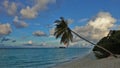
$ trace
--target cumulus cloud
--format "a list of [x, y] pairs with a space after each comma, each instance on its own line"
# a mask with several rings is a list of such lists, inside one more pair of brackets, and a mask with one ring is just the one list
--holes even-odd
[[18, 19], [18, 15], [17, 17], [16, 15], [13, 21], [14, 24], [16, 28], [24, 28], [28, 26], [28, 24], [27, 23], [23, 21]]
[[83, 26], [76, 26], [74, 30], [75, 32], [79, 33], [79, 34], [87, 39], [91, 40], [95, 42], [96, 42], [102, 38], [103, 37], [107, 35], [110, 29], [111, 28], [115, 25], [116, 19], [113, 17], [112, 16], [109, 12], [99, 12], [94, 18], [89, 21], [87, 25]]
[[21, 10], [20, 13], [21, 13], [23, 17], [28, 18], [35, 18], [37, 14], [37, 11], [35, 11], [31, 8], [28, 6], [26, 8]]
[[34, 37], [35, 36], [39, 36], [37, 37], [42, 36], [46, 36], [46, 34], [44, 32], [40, 31], [37, 31], [33, 32]]
[[10, 34], [12, 31], [10, 24], [6, 23], [8, 24], [0, 24], [0, 37], [3, 36]]
[[47, 5], [50, 3], [53, 3], [57, 1], [55, 0], [35, 0], [35, 5], [31, 7], [29, 6], [28, 6], [25, 8], [21, 9], [20, 14], [21, 12], [21, 15], [25, 18], [34, 18], [38, 15], [38, 11], [41, 11], [47, 9]]
[[17, 11], [17, 6], [15, 2], [12, 2], [12, 3], [7, 0], [5, 0], [3, 4], [3, 5], [6, 9], [8, 14], [11, 15], [15, 15]]
[[103, 30], [107, 30], [113, 26], [116, 21], [116, 19], [112, 17], [110, 13], [106, 12], [101, 12], [95, 17], [97, 18], [93, 19], [88, 22], [89, 24], [90, 25], [97, 29]]

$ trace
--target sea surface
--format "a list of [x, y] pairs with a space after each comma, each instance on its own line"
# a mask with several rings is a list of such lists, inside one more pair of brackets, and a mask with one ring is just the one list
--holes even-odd
[[67, 62], [74, 59], [78, 57], [82, 57], [87, 54], [90, 50], [90, 48], [33, 48], [35, 49], [30, 48], [32, 49], [28, 48], [30, 49], [25, 48], [21, 49], [17, 48], [18, 49], [7, 48], [9, 49], [0, 49], [0, 68], [50, 68], [55, 65], [57, 64], [61, 64], [62, 63]]

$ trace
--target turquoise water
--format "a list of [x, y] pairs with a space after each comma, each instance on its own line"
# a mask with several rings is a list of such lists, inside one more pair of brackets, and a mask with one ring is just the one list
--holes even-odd
[[77, 57], [81, 57], [88, 53], [90, 49], [88, 48], [64, 48], [66, 49], [62, 48], [64, 49], [56, 48], [41, 48], [37, 49], [37, 48], [35, 49], [0, 49], [0, 68], [46, 68], [54, 66], [54, 65], [69, 61]]

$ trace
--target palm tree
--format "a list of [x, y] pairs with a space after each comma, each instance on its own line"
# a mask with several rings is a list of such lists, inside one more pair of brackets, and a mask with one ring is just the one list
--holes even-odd
[[54, 36], [57, 38], [55, 39], [60, 38], [61, 38], [61, 39], [60, 43], [64, 43], [68, 48], [69, 43], [72, 42], [73, 38], [73, 34], [74, 34], [80, 38], [93, 45], [97, 46], [97, 47], [102, 49], [111, 55], [115, 57], [117, 57], [115, 55], [108, 50], [100, 46], [99, 46], [92, 42], [86, 39], [75, 32], [71, 30], [68, 26], [68, 22], [64, 20], [66, 19], [62, 18], [64, 17], [60, 17], [60, 20], [56, 20], [55, 22], [56, 26]]

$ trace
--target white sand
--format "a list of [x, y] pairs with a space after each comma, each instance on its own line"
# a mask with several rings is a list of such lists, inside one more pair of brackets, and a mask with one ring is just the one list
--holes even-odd
[[94, 58], [94, 56], [92, 53], [88, 55], [81, 59], [77, 59], [70, 62], [62, 63], [64, 64], [57, 65], [54, 67], [52, 68], [120, 68], [120, 58], [108, 57], [109, 58], [99, 59], [99, 60]]

